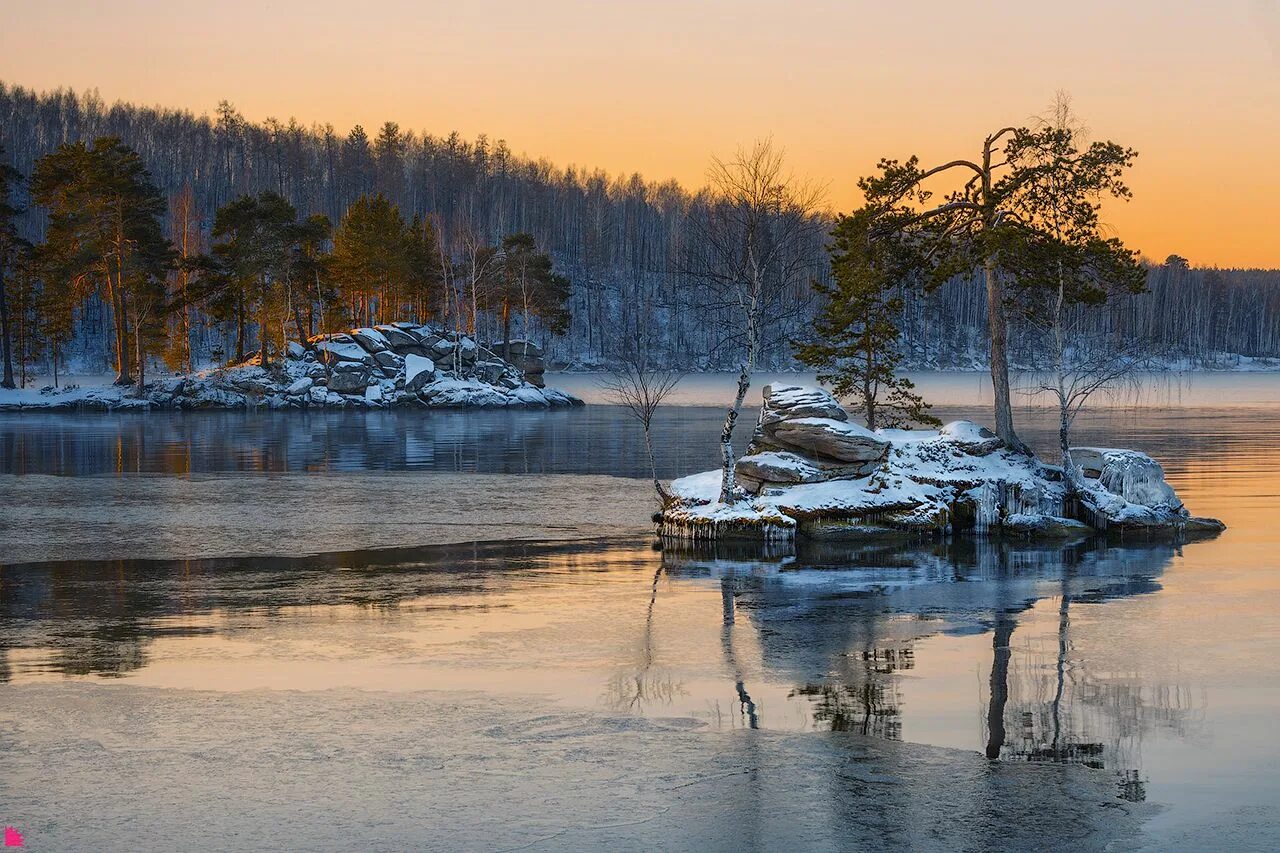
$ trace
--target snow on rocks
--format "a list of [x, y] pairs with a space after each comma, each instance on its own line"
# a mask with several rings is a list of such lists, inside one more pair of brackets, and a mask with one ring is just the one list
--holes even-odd
[[882, 459], [890, 443], [861, 426], [831, 418], [807, 417], [781, 421], [764, 427], [765, 435], [776, 443], [820, 458], [824, 457], [841, 462], [868, 462]]
[[945, 436], [967, 453], [978, 456], [984, 456], [1004, 446], [1004, 442], [993, 432], [987, 428], [969, 421], [962, 420], [946, 424], [939, 430], [939, 434]]
[[508, 363], [467, 335], [408, 322], [353, 329], [350, 333], [314, 335], [305, 346], [289, 341], [285, 359], [264, 370], [256, 356], [242, 364], [185, 376], [164, 377], [149, 384], [140, 397], [132, 387], [70, 388], [8, 392], [0, 396], [0, 411], [42, 410], [115, 411], [234, 409], [386, 408], [393, 407], [444, 408], [544, 408], [580, 406], [583, 401], [562, 392], [529, 382], [516, 365]]
[[883, 430], [873, 433], [847, 421], [847, 413], [831, 416], [832, 397], [820, 389], [766, 386], [759, 425], [750, 447], [734, 468], [741, 491], [732, 504], [720, 503], [721, 473], [717, 470], [678, 479], [670, 486], [675, 499], [662, 513], [657, 532], [665, 538], [690, 540], [745, 539], [776, 541], [801, 537], [814, 539], [923, 538], [962, 534], [1050, 539], [1072, 538], [1104, 532], [1157, 534], [1210, 532], [1224, 529], [1219, 521], [1190, 517], [1152, 458], [1133, 451], [1084, 449], [1076, 459], [1086, 476], [1083, 488], [1069, 489], [1059, 469], [1008, 449], [991, 431], [970, 422], [960, 420], [937, 431]]
[[841, 421], [847, 421], [847, 414], [836, 398], [823, 389], [810, 387], [773, 384], [765, 386], [760, 421], [762, 425], [770, 425], [780, 421], [801, 418], [825, 418]]

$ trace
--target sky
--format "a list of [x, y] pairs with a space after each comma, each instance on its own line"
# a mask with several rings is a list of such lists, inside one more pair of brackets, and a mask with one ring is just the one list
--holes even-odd
[[1112, 232], [1153, 259], [1177, 252], [1199, 265], [1280, 267], [1280, 0], [1004, 2], [816, 0], [650, 0], [643, 2], [377, 0], [373, 2], [254, 0], [41, 0], [0, 0], [0, 81], [36, 89], [96, 87], [104, 98], [211, 112], [227, 98], [246, 116], [375, 128], [388, 119], [417, 130], [505, 139], [513, 150], [550, 161], [702, 185], [710, 158], [769, 135], [785, 150], [795, 173], [826, 184], [828, 205], [842, 211], [858, 204], [857, 178], [872, 171], [878, 158], [919, 155], [924, 163], [975, 156], [987, 132], [1043, 114], [1059, 90], [1066, 90], [1096, 139], [1114, 139], [1140, 151], [1131, 179], [1134, 200], [1105, 207], [1104, 220]]

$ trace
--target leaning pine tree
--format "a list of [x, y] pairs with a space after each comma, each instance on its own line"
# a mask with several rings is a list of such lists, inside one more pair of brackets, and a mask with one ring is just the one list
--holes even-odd
[[907, 275], [900, 261], [903, 257], [887, 236], [877, 236], [874, 211], [866, 207], [848, 216], [842, 216], [833, 231], [830, 247], [832, 284], [815, 281], [812, 287], [826, 298], [826, 305], [814, 322], [814, 338], [796, 344], [797, 359], [817, 370], [819, 381], [829, 384], [839, 397], [851, 399], [864, 416], [868, 429], [940, 424], [910, 380], [897, 374], [900, 358], [898, 318], [904, 305], [898, 291]]

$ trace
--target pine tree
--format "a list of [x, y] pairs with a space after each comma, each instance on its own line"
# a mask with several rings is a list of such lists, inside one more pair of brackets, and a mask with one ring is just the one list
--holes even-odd
[[830, 384], [837, 396], [851, 398], [862, 413], [869, 429], [903, 427], [913, 424], [939, 425], [938, 419], [927, 413], [930, 407], [914, 390], [914, 383], [896, 373], [900, 358], [898, 317], [902, 314], [903, 300], [897, 292], [906, 282], [905, 258], [886, 237], [877, 239], [873, 232], [876, 222], [874, 212], [866, 208], [840, 218], [832, 233], [833, 241], [829, 248], [833, 283], [813, 282], [813, 288], [827, 300], [814, 325], [815, 338], [795, 344], [798, 360], [818, 370], [818, 380]]
[[529, 333], [531, 316], [536, 316], [553, 332], [561, 333], [567, 328], [570, 317], [566, 306], [571, 287], [568, 279], [555, 273], [552, 260], [548, 254], [540, 251], [533, 236], [527, 233], [516, 233], [502, 240], [500, 273], [489, 293], [486, 307], [498, 313], [503, 329], [502, 357], [506, 360], [510, 359], [511, 317], [514, 308], [522, 311], [522, 333], [527, 337]]
[[89, 147], [83, 142], [65, 144], [37, 162], [31, 181], [33, 199], [49, 211], [45, 251], [47, 261], [71, 277], [77, 293], [87, 294], [86, 282], [105, 290], [112, 311], [118, 384], [129, 384], [136, 365], [139, 391], [145, 381], [145, 362], [163, 336], [162, 319], [166, 306], [164, 279], [172, 265], [174, 253], [162, 230], [160, 218], [167, 205], [151, 180], [139, 155], [116, 137], [100, 137]]
[[421, 322], [436, 315], [436, 307], [442, 299], [444, 287], [443, 271], [438, 246], [438, 237], [434, 225], [430, 219], [415, 214], [406, 234], [407, 291], [406, 296], [412, 308], [412, 319]]
[[365, 325], [400, 319], [405, 291], [409, 278], [409, 238], [404, 221], [397, 207], [380, 194], [360, 197], [349, 207], [335, 235], [332, 261], [334, 278], [352, 304], [351, 313], [357, 323]]
[[265, 368], [271, 365], [272, 338], [278, 329], [281, 333], [275, 347], [277, 354], [285, 351], [284, 325], [289, 320], [295, 255], [301, 235], [295, 208], [280, 195], [266, 191], [257, 196], [243, 196], [220, 209], [215, 216], [213, 236], [218, 241], [213, 250], [224, 292], [222, 303], [240, 305], [241, 323], [246, 315], [256, 317], [259, 337], [259, 363]]

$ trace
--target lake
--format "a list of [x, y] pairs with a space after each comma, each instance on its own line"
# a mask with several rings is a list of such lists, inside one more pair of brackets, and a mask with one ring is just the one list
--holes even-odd
[[[1037, 547], [971, 540], [909, 547], [654, 549], [648, 526], [652, 500], [639, 430], [582, 375], [551, 380], [596, 404], [572, 412], [69, 415], [0, 415], [0, 799], [0, 820], [22, 827], [32, 849], [742, 849], [1196, 849], [1280, 848], [1280, 748], [1271, 734], [1280, 700], [1280, 404], [1280, 376], [1228, 374], [1148, 381], [1080, 418], [1078, 443], [1133, 447], [1155, 455], [1191, 511], [1229, 524], [1219, 538], [1182, 544], [1137, 541]], [[658, 466], [665, 478], [715, 467], [725, 377], [690, 377], [657, 422]], [[941, 417], [988, 421], [981, 375], [922, 376]], [[1022, 402], [1019, 429], [1041, 453], [1055, 446], [1054, 417]]]

